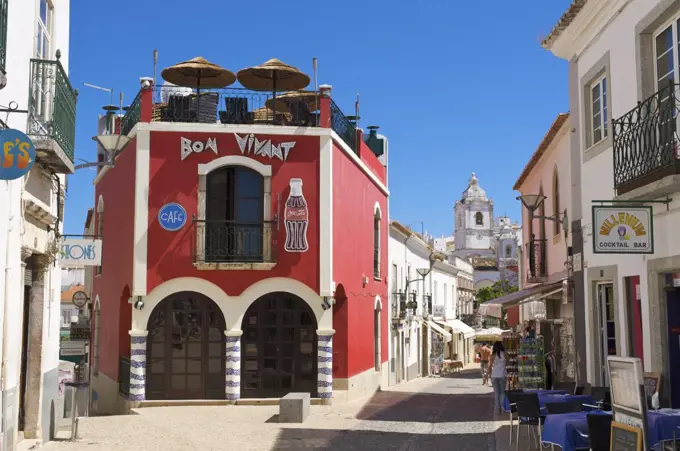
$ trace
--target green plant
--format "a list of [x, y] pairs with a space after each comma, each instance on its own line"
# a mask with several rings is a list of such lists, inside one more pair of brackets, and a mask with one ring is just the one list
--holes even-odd
[[483, 303], [514, 292], [518, 291], [517, 287], [512, 285], [505, 280], [495, 282], [492, 286], [482, 288], [477, 291], [476, 299], [479, 303]]

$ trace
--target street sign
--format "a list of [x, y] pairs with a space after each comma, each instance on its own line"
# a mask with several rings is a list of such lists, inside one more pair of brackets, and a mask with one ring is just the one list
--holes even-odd
[[73, 294], [72, 301], [75, 306], [79, 308], [83, 308], [86, 304], [88, 300], [88, 298], [87, 294], [83, 291], [79, 291]]
[[61, 267], [101, 266], [102, 241], [97, 239], [75, 239], [65, 238], [62, 242], [60, 256], [60, 263]]
[[654, 254], [653, 229], [653, 215], [651, 206], [636, 206], [632, 207], [612, 206], [592, 206], [593, 230], [593, 253], [612, 254]]
[[28, 136], [19, 130], [10, 129], [0, 130], [0, 180], [14, 180], [20, 178], [30, 171], [36, 159], [36, 153], [34, 145]]
[[162, 228], [168, 231], [174, 232], [179, 230], [186, 224], [187, 216], [185, 209], [180, 205], [176, 203], [169, 203], [162, 206], [158, 213], [158, 221]]

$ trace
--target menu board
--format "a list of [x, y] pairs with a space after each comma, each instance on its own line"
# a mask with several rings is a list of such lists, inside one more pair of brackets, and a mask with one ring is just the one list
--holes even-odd
[[611, 429], [611, 440], [610, 451], [642, 451], [642, 429], [616, 422], [612, 422]]
[[642, 383], [642, 375], [637, 373], [634, 362], [628, 361], [624, 361], [624, 359], [611, 356], [608, 359], [612, 403], [616, 406], [638, 413], [642, 413], [642, 406], [640, 402], [639, 390]]

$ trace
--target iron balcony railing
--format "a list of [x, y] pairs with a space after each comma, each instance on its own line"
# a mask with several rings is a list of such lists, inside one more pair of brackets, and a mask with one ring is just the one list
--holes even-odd
[[331, 129], [336, 132], [351, 149], [355, 153], [357, 153], [358, 144], [357, 141], [357, 132], [355, 124], [344, 115], [339, 107], [331, 100]]
[[406, 294], [400, 291], [392, 294], [393, 300], [391, 305], [392, 311], [392, 320], [404, 320], [407, 314], [406, 301]]
[[675, 172], [679, 156], [677, 131], [678, 109], [680, 105], [678, 101], [678, 85], [671, 83], [663, 88], [622, 116], [612, 121], [613, 132], [614, 174], [614, 184], [619, 194], [626, 192]]
[[73, 163], [74, 155], [77, 91], [72, 88], [68, 77], [59, 60], [61, 52], [57, 51], [57, 60], [51, 60], [31, 59], [28, 113], [28, 135], [50, 137], [56, 141], [67, 156]]
[[530, 282], [535, 281], [539, 281], [546, 277], [547, 277], [547, 239], [537, 239], [533, 238], [525, 245], [528, 247], [527, 252], [529, 261], [528, 264], [527, 280]]
[[276, 242], [275, 238], [276, 226], [276, 221], [252, 223], [240, 223], [235, 221], [221, 220], [193, 220], [195, 241], [194, 252], [194, 262], [199, 263], [264, 263], [276, 261]]
[[141, 116], [141, 95], [142, 91], [139, 91], [137, 95], [133, 101], [128, 108], [120, 122], [120, 133], [123, 135], [128, 135], [139, 121]]
[[130, 358], [120, 356], [119, 361], [119, 394], [125, 398], [129, 398], [130, 392]]
[[8, 0], [0, 0], [0, 70], [3, 74], [6, 73], [5, 67], [6, 65], [7, 43], [7, 33], [8, 11]]

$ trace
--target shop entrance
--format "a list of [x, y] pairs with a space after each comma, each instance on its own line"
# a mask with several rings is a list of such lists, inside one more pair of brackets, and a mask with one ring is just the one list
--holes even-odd
[[666, 293], [667, 301], [668, 335], [669, 343], [668, 341], [670, 374], [671, 406], [675, 409], [680, 408], [680, 290], [675, 289]]
[[313, 312], [306, 302], [298, 297], [289, 293], [275, 292], [262, 296], [251, 305], [245, 314], [242, 325], [243, 334], [242, 341], [241, 376], [241, 398], [275, 398], [282, 397], [291, 392], [309, 392], [313, 398], [317, 396], [317, 355], [316, 320]]
[[157, 305], [151, 314], [148, 324], [146, 396], [148, 400], [182, 399], [225, 399], [225, 348], [226, 338], [224, 332], [226, 328], [224, 316], [217, 305], [210, 299], [203, 295], [193, 292], [179, 292], [170, 296]]
[[617, 351], [616, 334], [616, 324], [614, 308], [613, 283], [603, 283], [597, 285], [598, 307], [600, 335], [600, 352], [601, 374], [603, 385], [610, 386], [606, 362], [609, 355], [616, 355]]

